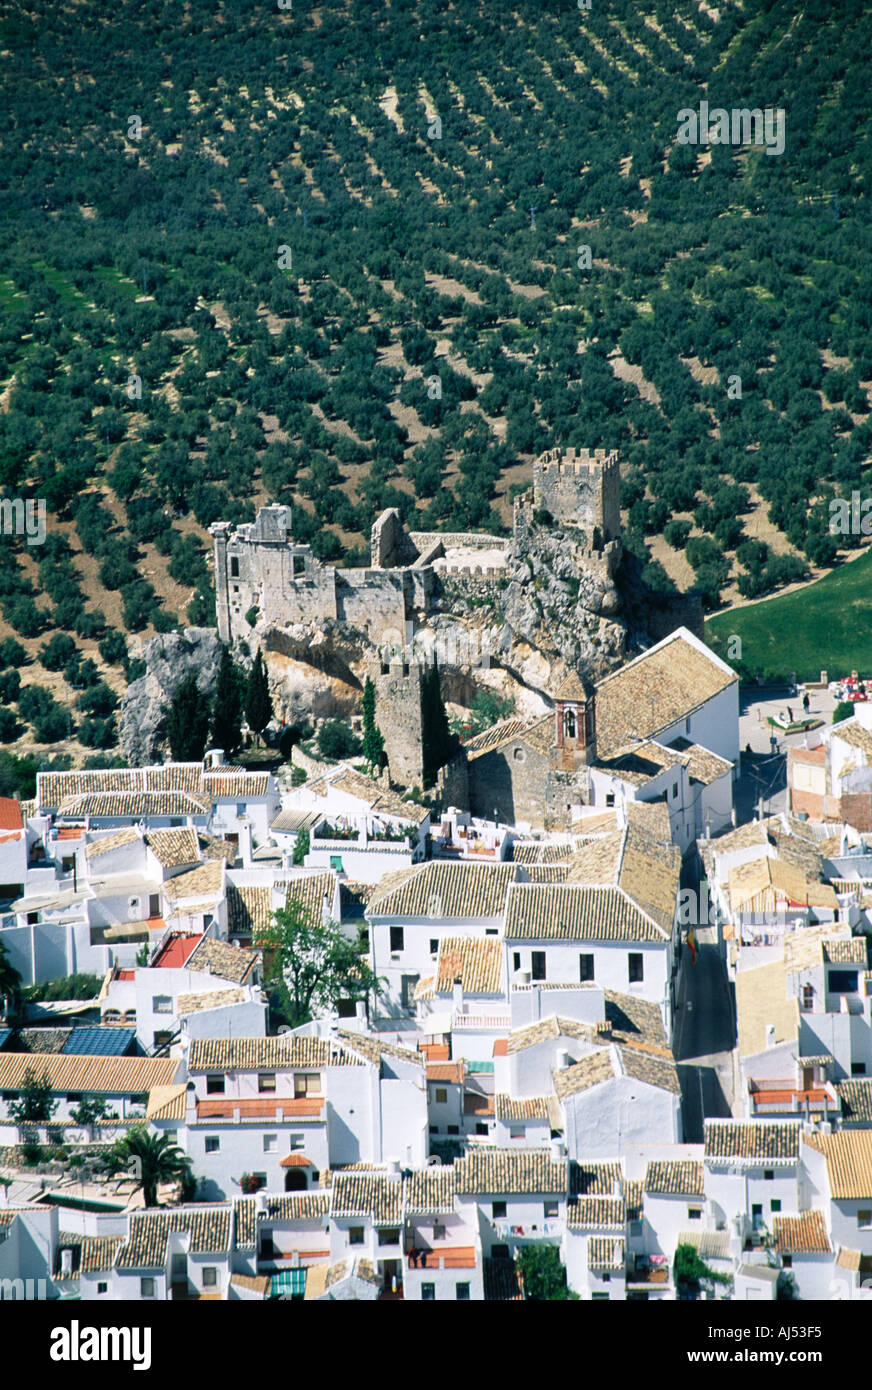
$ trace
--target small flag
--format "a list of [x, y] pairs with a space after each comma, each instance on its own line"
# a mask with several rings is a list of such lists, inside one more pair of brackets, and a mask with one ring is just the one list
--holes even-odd
[[691, 953], [692, 965], [695, 966], [697, 961], [697, 944], [693, 927], [688, 929], [686, 940], [687, 945]]

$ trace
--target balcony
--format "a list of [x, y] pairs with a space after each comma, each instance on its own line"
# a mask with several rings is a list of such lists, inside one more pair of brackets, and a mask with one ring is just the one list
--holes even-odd
[[227, 1119], [237, 1121], [254, 1121], [290, 1119], [321, 1119], [325, 1104], [325, 1097], [308, 1097], [298, 1098], [273, 1096], [254, 1099], [237, 1099], [233, 1098], [202, 1100], [197, 1101], [197, 1120]]
[[556, 1218], [547, 1218], [534, 1223], [514, 1223], [504, 1219], [496, 1219], [491, 1222], [494, 1231], [501, 1241], [520, 1240], [559, 1240], [563, 1235], [564, 1223]]
[[752, 1112], [755, 1117], [770, 1115], [803, 1115], [807, 1113], [822, 1117], [840, 1114], [840, 1102], [833, 1086], [828, 1082], [820, 1082], [810, 1088], [800, 1089], [783, 1080], [749, 1080], [749, 1095]]
[[664, 1292], [669, 1288], [670, 1280], [668, 1265], [664, 1256], [651, 1256], [647, 1257], [637, 1257], [635, 1261], [630, 1261], [626, 1268], [626, 1289], [639, 1289], [651, 1292]]
[[476, 1268], [477, 1259], [475, 1247], [440, 1247], [432, 1249], [418, 1249], [416, 1261], [412, 1261], [411, 1252], [407, 1252], [404, 1261], [404, 1269], [410, 1271], [445, 1270], [463, 1268]]

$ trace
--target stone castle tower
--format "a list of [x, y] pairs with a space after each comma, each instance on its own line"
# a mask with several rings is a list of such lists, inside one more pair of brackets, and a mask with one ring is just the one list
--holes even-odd
[[562, 449], [552, 449], [539, 456], [533, 464], [533, 509], [547, 511], [557, 524], [583, 530], [588, 533], [590, 550], [601, 551], [611, 542], [619, 541], [621, 533], [620, 508], [620, 463], [618, 451]]
[[423, 786], [423, 747], [422, 668], [419, 662], [405, 660], [400, 656], [392, 655], [379, 662], [370, 662], [367, 674], [373, 679], [376, 699], [375, 718], [383, 737], [391, 782], [406, 786]]

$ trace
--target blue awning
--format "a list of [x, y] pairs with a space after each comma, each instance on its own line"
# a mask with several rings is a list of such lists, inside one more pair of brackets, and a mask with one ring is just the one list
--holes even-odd
[[307, 1269], [299, 1267], [282, 1271], [272, 1276], [270, 1290], [270, 1297], [275, 1298], [280, 1296], [289, 1297], [303, 1297], [305, 1293]]

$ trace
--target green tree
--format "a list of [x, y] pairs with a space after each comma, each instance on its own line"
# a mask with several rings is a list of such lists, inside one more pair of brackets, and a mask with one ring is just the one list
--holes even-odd
[[78, 1124], [91, 1128], [100, 1120], [117, 1118], [117, 1113], [109, 1111], [105, 1096], [98, 1094], [86, 1095], [82, 1096], [77, 1108], [71, 1110], [71, 1118]]
[[213, 747], [223, 749], [226, 754], [232, 754], [240, 747], [242, 740], [241, 728], [243, 695], [240, 674], [227, 647], [222, 645], [221, 654], [212, 709], [212, 718], [210, 738]]
[[441, 683], [437, 659], [422, 672], [422, 755], [424, 786], [432, 785], [436, 772], [449, 761], [452, 753], [452, 740], [446, 711], [441, 692]]
[[843, 701], [836, 704], [833, 712], [832, 721], [833, 725], [852, 718], [854, 714], [854, 706], [852, 702], [847, 701]]
[[271, 925], [256, 932], [255, 943], [264, 953], [266, 983], [275, 993], [279, 1010], [293, 1028], [311, 1019], [315, 1012], [325, 1012], [334, 1008], [340, 1000], [364, 998], [377, 988], [378, 981], [368, 964], [334, 921], [322, 922], [297, 899], [289, 897], [285, 907], [276, 911]]
[[106, 1158], [112, 1171], [128, 1173], [143, 1191], [145, 1207], [149, 1208], [157, 1205], [157, 1184], [178, 1180], [184, 1187], [191, 1172], [190, 1160], [173, 1141], [169, 1134], [157, 1135], [139, 1124], [115, 1143]]
[[266, 726], [273, 717], [273, 709], [269, 691], [267, 676], [261, 652], [259, 649], [247, 681], [244, 702], [245, 720], [259, 739]]
[[331, 762], [355, 755], [360, 751], [360, 742], [346, 722], [339, 719], [331, 719], [322, 724], [318, 732], [318, 750], [323, 759]]
[[384, 738], [376, 723], [375, 716], [375, 688], [372, 679], [367, 675], [364, 687], [362, 706], [363, 710], [363, 731], [362, 750], [370, 771], [381, 768], [384, 755]]
[[46, 1069], [40, 1078], [32, 1067], [27, 1066], [18, 1099], [9, 1103], [8, 1110], [11, 1117], [19, 1123], [45, 1123], [50, 1121], [59, 1101], [54, 1098], [50, 1078]]
[[565, 1301], [577, 1297], [568, 1290], [565, 1266], [561, 1263], [557, 1247], [532, 1244], [518, 1249], [517, 1265], [522, 1277], [526, 1299], [534, 1301]]
[[298, 832], [293, 849], [293, 861], [296, 866], [300, 866], [304, 865], [305, 859], [309, 852], [311, 842], [309, 829], [304, 827]]
[[695, 1247], [689, 1244], [679, 1244], [676, 1248], [673, 1267], [673, 1276], [676, 1289], [679, 1293], [694, 1295], [698, 1294], [702, 1285], [710, 1287], [716, 1284], [730, 1284], [730, 1277], [712, 1270], [700, 1257]]
[[169, 708], [164, 709], [166, 732], [174, 761], [197, 761], [202, 759], [208, 738], [210, 713], [208, 704], [199, 691], [195, 676], [191, 675], [183, 680], [176, 691]]

